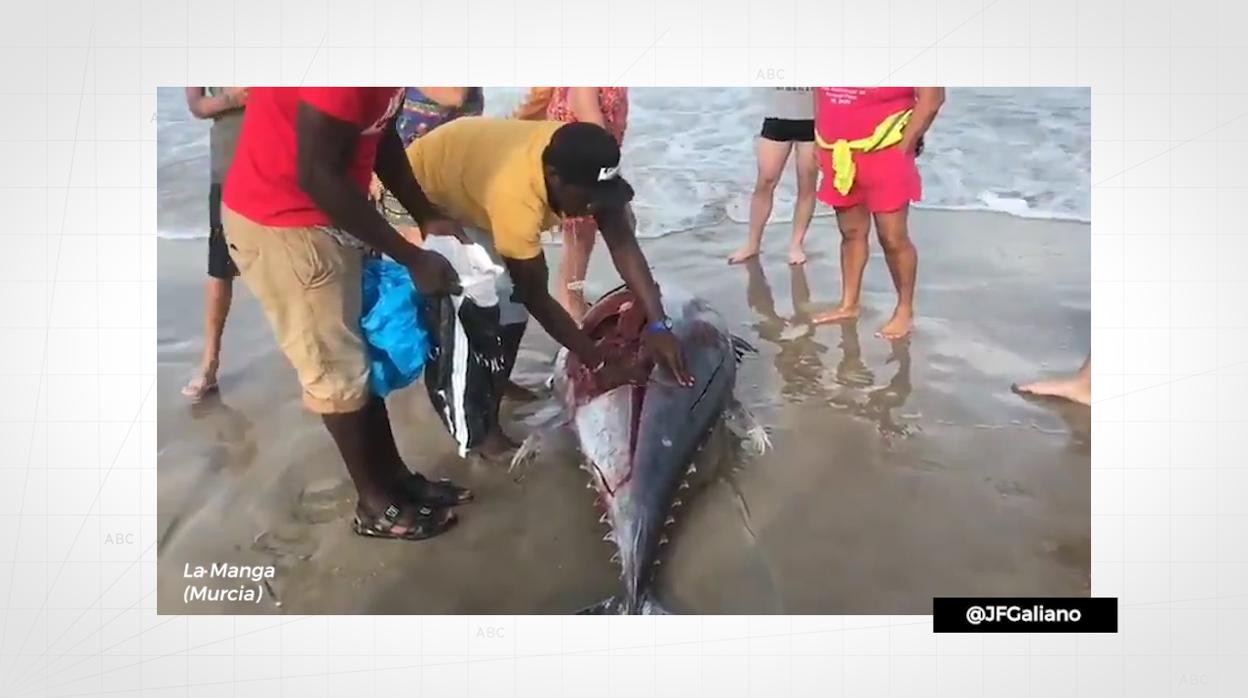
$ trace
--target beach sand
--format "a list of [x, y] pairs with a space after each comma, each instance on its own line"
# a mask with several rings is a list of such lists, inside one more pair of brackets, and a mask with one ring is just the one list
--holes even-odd
[[[833, 220], [817, 218], [808, 237], [809, 264], [793, 269], [786, 264], [787, 223], [770, 226], [761, 265], [729, 267], [723, 260], [744, 239], [744, 226], [731, 222], [642, 243], [661, 283], [679, 283], [709, 300], [760, 353], [741, 366], [736, 393], [771, 430], [774, 450], [756, 457], [722, 442], [710, 451], [716, 466], [686, 506], [657, 582], [658, 597], [673, 611], [691, 613], [925, 614], [939, 595], [1084, 595], [1090, 592], [1089, 410], [1072, 405], [1024, 399], [1010, 391], [1012, 381], [1077, 369], [1089, 347], [1089, 228], [1086, 224], [1020, 219], [998, 214], [919, 210], [912, 214], [912, 231], [920, 256], [917, 325], [911, 340], [893, 345], [873, 335], [892, 310], [893, 292], [877, 242], [867, 271], [864, 317], [855, 325], [810, 327], [802, 318], [839, 300], [838, 234]], [[362, 540], [348, 530], [353, 495], [343, 465], [319, 420], [301, 409], [295, 375], [280, 355], [255, 301], [240, 282], [225, 339], [220, 396], [193, 407], [178, 393], [200, 352], [205, 241], [159, 241], [158, 609], [163, 613], [569, 613], [617, 592], [616, 572], [570, 435], [552, 440], [536, 461], [512, 473], [500, 465], [460, 460], [419, 383], [390, 399], [396, 434], [408, 463], [430, 476], [449, 476], [476, 489], [477, 501], [462, 508], [460, 525], [448, 534], [420, 543]], [[277, 572], [262, 603], [183, 603], [184, 567], [220, 563], [275, 565]], [[534, 322], [521, 355], [517, 379], [540, 389], [556, 346]], [[554, 411], [549, 397], [520, 409], [505, 408], [504, 427], [520, 438]], [[601, 293], [616, 284], [609, 257], [600, 243], [591, 269], [590, 290]], [[552, 270], [560, 251], [548, 247]]]

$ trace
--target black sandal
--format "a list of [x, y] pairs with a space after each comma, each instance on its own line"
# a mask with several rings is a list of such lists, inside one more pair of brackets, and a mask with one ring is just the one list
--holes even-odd
[[458, 485], [446, 477], [433, 482], [419, 473], [413, 473], [404, 481], [408, 494], [421, 504], [431, 507], [447, 508], [470, 502], [474, 499], [474, 493], [469, 489]]
[[[391, 505], [379, 515], [367, 515], [357, 507], [352, 527], [356, 534], [365, 537], [413, 541], [428, 539], [447, 531], [457, 523], [457, 516], [443, 508], [437, 509], [413, 503], [404, 505]], [[409, 506], [418, 508], [416, 516], [407, 523], [399, 523], [405, 510]]]

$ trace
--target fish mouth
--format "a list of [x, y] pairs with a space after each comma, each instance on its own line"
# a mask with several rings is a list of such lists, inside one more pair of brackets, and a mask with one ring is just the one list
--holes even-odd
[[[644, 406], [649, 392], [648, 384], [624, 384], [604, 390], [598, 385], [592, 372], [574, 355], [567, 355], [563, 372], [569, 385], [565, 388], [567, 400], [576, 411], [577, 431], [582, 434], [593, 434], [604, 448], [592, 448], [586, 454], [597, 485], [606, 498], [614, 497], [629, 484], [633, 477]], [[590, 308], [582, 323], [583, 329], [612, 360], [628, 361], [647, 374], [653, 372], [653, 363], [641, 355], [642, 334], [646, 323], [645, 312], [624, 287], [607, 294]]]

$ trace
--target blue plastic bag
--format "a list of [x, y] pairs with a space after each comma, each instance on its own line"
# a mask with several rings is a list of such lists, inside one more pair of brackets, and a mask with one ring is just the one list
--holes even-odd
[[408, 272], [402, 265], [387, 259], [367, 258], [364, 263], [361, 327], [370, 360], [370, 385], [374, 393], [383, 398], [393, 391], [408, 386], [420, 377], [431, 350], [430, 337], [421, 320], [420, 311], [423, 301]]

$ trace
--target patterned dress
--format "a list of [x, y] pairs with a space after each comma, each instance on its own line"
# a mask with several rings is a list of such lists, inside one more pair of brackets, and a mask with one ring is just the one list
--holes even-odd
[[398, 116], [396, 124], [404, 147], [409, 146], [412, 141], [438, 126], [462, 116], [480, 116], [484, 110], [484, 96], [482, 87], [468, 87], [462, 107], [443, 106], [427, 96], [417, 87], [407, 87], [403, 106]]

